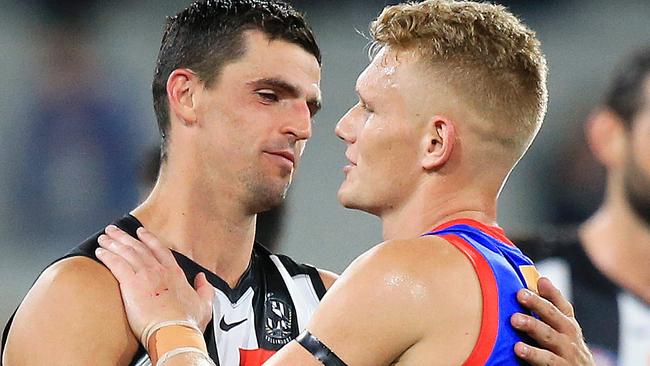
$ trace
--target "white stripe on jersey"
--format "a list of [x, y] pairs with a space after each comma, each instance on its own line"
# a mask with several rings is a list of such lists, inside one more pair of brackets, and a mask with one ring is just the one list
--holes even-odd
[[[233, 305], [224, 293], [217, 289], [213, 307], [213, 325], [215, 338], [220, 365], [240, 365], [240, 349], [258, 349], [258, 344], [255, 329], [255, 317], [253, 303], [254, 291], [250, 287], [239, 300]], [[226, 331], [222, 330], [220, 326], [222, 319], [227, 324], [234, 324], [243, 320], [244, 322]]]

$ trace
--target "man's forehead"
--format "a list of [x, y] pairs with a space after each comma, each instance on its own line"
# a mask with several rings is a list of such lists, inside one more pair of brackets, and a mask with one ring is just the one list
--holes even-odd
[[393, 50], [388, 47], [383, 47], [374, 57], [371, 62], [360, 75], [357, 80], [356, 89], [361, 93], [378, 91], [385, 91], [391, 89], [396, 89], [399, 85], [400, 79], [400, 75], [404, 74], [407, 63], [411, 58], [406, 57], [402, 57], [403, 52]]

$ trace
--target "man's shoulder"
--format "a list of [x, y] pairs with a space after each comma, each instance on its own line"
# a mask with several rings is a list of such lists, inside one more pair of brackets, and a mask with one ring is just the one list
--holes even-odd
[[117, 281], [106, 267], [89, 258], [80, 256], [73, 256], [59, 261], [46, 268], [36, 281], [21, 304], [17, 313], [17, 321], [22, 311], [34, 315], [44, 312], [74, 313], [87, 319], [109, 308], [114, 309], [118, 305], [122, 310], [121, 299]]
[[[318, 337], [345, 359], [355, 360], [357, 352], [361, 352], [350, 339], [384, 339], [386, 334], [392, 335], [386, 343], [373, 349], [382, 359], [391, 360], [408, 350], [436, 349], [441, 351], [460, 348], [458, 359], [469, 354], [474, 343], [472, 337], [480, 331], [481, 297], [480, 286], [466, 257], [443, 239], [436, 237], [386, 241], [377, 245], [362, 255], [349, 266], [334, 285], [314, 315], [314, 320], [309, 329]], [[346, 325], [342, 333], [331, 324], [341, 325]], [[419, 351], [407, 352], [416, 355]]]
[[443, 272], [448, 276], [453, 272], [457, 272], [461, 275], [471, 273], [466, 271], [471, 268], [470, 263], [461, 251], [444, 238], [437, 236], [424, 236], [415, 238], [385, 241], [375, 246], [358, 258], [355, 262], [362, 262], [364, 266], [373, 267], [387, 271], [402, 271], [423, 280], [429, 279], [436, 280], [438, 272]]
[[375, 246], [356, 259], [341, 276], [341, 280], [353, 283], [357, 286], [371, 286], [377, 291], [385, 291], [392, 294], [388, 301], [398, 304], [411, 302], [413, 294], [418, 294], [420, 300], [411, 304], [417, 306], [431, 306], [437, 304], [449, 304], [448, 293], [459, 291], [458, 283], [478, 284], [474, 270], [471, 263], [466, 256], [443, 238], [431, 236], [408, 239], [392, 240], [386, 241]]
[[[133, 356], [138, 348], [137, 341], [130, 331], [124, 310], [117, 281], [106, 267], [98, 261], [94, 254], [97, 244], [98, 233], [87, 239], [66, 254], [52, 262], [39, 276], [6, 326], [3, 336], [3, 348], [9, 360], [38, 364], [47, 361], [74, 364], [71, 354], [78, 354], [81, 361], [84, 355], [92, 355], [105, 358], [114, 364]], [[51, 356], [49, 360], [35, 354], [39, 349], [45, 354], [50, 350], [58, 356]], [[98, 344], [103, 344], [104, 349], [95, 349]]]

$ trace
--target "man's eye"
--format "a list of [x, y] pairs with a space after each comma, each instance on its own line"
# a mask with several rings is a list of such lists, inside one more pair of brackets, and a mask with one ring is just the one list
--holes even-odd
[[263, 99], [267, 101], [273, 102], [277, 102], [279, 99], [276, 93], [272, 91], [268, 90], [260, 90], [262, 91], [257, 91], [257, 94]]

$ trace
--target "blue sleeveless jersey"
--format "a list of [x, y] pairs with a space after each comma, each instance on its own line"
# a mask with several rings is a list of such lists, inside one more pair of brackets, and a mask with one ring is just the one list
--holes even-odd
[[524, 255], [504, 234], [500, 228], [487, 226], [476, 221], [468, 219], [452, 220], [424, 235], [434, 235], [442, 237], [460, 250], [471, 262], [479, 279], [483, 302], [481, 328], [478, 340], [470, 356], [463, 365], [469, 366], [488, 365], [526, 365], [514, 354], [514, 344], [524, 339], [528, 344], [530, 340], [510, 326], [510, 317], [517, 312], [531, 314], [517, 303], [516, 292], [522, 288], [528, 288], [537, 292], [536, 284], [539, 276], [531, 260]]

